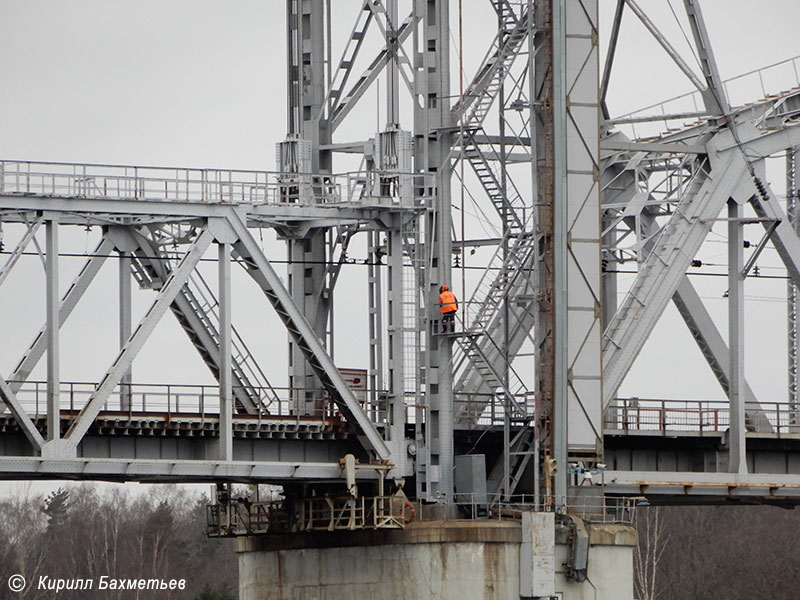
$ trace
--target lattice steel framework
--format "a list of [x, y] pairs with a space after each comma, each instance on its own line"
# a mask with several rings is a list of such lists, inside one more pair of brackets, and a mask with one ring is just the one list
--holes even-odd
[[[326, 485], [343, 477], [339, 459], [352, 452], [360, 459], [359, 478], [415, 481], [405, 492], [425, 500], [451, 502], [459, 497], [453, 481], [455, 457], [479, 449], [486, 455], [489, 497], [510, 500], [515, 493], [533, 493], [537, 507], [564, 511], [574, 493], [645, 489], [660, 480], [659, 493], [686, 493], [685, 464], [657, 474], [658, 465], [609, 464], [606, 437], [631, 428], [630, 410], [659, 409], [618, 398], [618, 390], [671, 299], [729, 400], [727, 435], [703, 470], [687, 477], [724, 495], [748, 480], [762, 494], [771, 481], [747, 449], [748, 432], [771, 434], [797, 424], [797, 299], [800, 270], [796, 177], [800, 94], [794, 89], [740, 106], [727, 97], [697, 0], [683, 0], [701, 72], [694, 71], [635, 0], [618, 0], [603, 70], [600, 66], [597, 0], [490, 0], [496, 32], [474, 74], [462, 73], [451, 53], [451, 20], [461, 7], [447, 0], [362, 0], [346, 4], [356, 17], [344, 36], [330, 0], [286, 0], [287, 139], [278, 142], [276, 172], [256, 172], [0, 162], [0, 218], [21, 233], [0, 271], [0, 287], [27, 248], [44, 231], [47, 321], [0, 389], [21, 440], [4, 442], [0, 470], [8, 476], [56, 476], [154, 480], [233, 480]], [[187, 395], [198, 409], [174, 422], [169, 391], [164, 431], [178, 431], [176, 448], [154, 441], [123, 448], [103, 436], [154, 430], [133, 422], [152, 414], [134, 376], [133, 360], [163, 315], [172, 312], [219, 384], [207, 414], [205, 390]], [[744, 378], [744, 282], [765, 249], [781, 258], [789, 277], [789, 423], [759, 402]], [[58, 332], [110, 254], [119, 258], [120, 348], [101, 380], [67, 402], [60, 370]], [[648, 109], [616, 117], [606, 101], [624, 13], [637, 17], [698, 90]], [[241, 267], [263, 293], [289, 335], [289, 386], [284, 391], [273, 384], [232, 323], [231, 267]], [[369, 327], [367, 385], [362, 393], [332, 359], [334, 344], [348, 341], [334, 326], [333, 311], [340, 271], [349, 263], [348, 251], [366, 237], [366, 296]], [[728, 240], [728, 324], [726, 341], [687, 275], [706, 237], [721, 218]], [[60, 228], [102, 226], [102, 239], [65, 295], [58, 294]], [[462, 292], [458, 334], [440, 334], [438, 292], [442, 283]], [[252, 230], [272, 227], [286, 244], [289, 265], [285, 285]], [[763, 175], [765, 157], [787, 151], [786, 213]], [[157, 296], [138, 326], [131, 323], [131, 278]], [[477, 239], [463, 213], [467, 195], [497, 232], [491, 239]], [[26, 379], [45, 353], [48, 373], [41, 409]], [[383, 130], [372, 132], [365, 116], [377, 81], [386, 84], [380, 102]], [[218, 269], [216, 290], [196, 268], [214, 244]], [[743, 227], [760, 223], [766, 232], [745, 261]], [[635, 265], [635, 278], [627, 288], [618, 277], [622, 265]], [[480, 268], [466, 271], [467, 249], [480, 250]], [[663, 404], [654, 437], [668, 431]], [[452, 73], [467, 78], [455, 95]], [[340, 131], [359, 131], [362, 139], [346, 138]]]

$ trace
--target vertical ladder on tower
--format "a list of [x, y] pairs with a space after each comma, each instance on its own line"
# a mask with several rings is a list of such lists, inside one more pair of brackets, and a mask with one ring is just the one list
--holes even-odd
[[401, 236], [403, 247], [403, 267], [401, 277], [402, 335], [404, 351], [404, 380], [403, 392], [407, 401], [416, 406], [421, 406], [424, 380], [423, 375], [424, 368], [423, 347], [427, 342], [423, 337], [427, 330], [425, 313], [422, 294], [424, 289], [425, 258], [424, 245], [421, 241], [423, 219], [415, 216], [404, 223], [401, 227]]

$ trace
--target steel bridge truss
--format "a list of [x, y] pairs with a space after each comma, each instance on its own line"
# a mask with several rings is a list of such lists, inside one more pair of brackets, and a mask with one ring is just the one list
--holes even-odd
[[[726, 433], [706, 474], [691, 474], [712, 497], [723, 480], [765, 496], [790, 487], [795, 468], [786, 465], [774, 487], [747, 446], [750, 435], [791, 437], [796, 418], [758, 398], [744, 377], [744, 283], [764, 250], [777, 252], [789, 275], [790, 410], [797, 405], [796, 288], [800, 283], [796, 179], [800, 93], [794, 89], [736, 106], [721, 81], [697, 0], [683, 0], [701, 72], [689, 66], [635, 0], [618, 0], [603, 69], [600, 65], [597, 0], [489, 1], [497, 27], [483, 58], [453, 94], [449, 0], [360, 0], [350, 5], [355, 18], [333, 57], [330, 0], [286, 0], [289, 136], [278, 144], [276, 173], [0, 161], [0, 220], [18, 225], [21, 237], [0, 269], [0, 287], [32, 243], [46, 266], [47, 320], [7, 379], [0, 379], [0, 396], [12, 416], [0, 424], [27, 441], [4, 442], [0, 470], [4, 477], [73, 477], [152, 480], [329, 481], [342, 479], [341, 457], [351, 453], [360, 460], [359, 479], [414, 479], [417, 499], [452, 501], [454, 458], [492, 440], [486, 452], [490, 498], [507, 500], [521, 491], [534, 494], [538, 507], [564, 509], [581, 476], [614, 459], [600, 484], [610, 493], [681, 493], [683, 458], [657, 476], [607, 440], [665, 435], [671, 408], [618, 398], [619, 389], [670, 301], [674, 303], [727, 398]], [[120, 349], [98, 383], [62, 382], [59, 367], [59, 332], [110, 254], [119, 258]], [[697, 91], [631, 114], [614, 116], [607, 101], [623, 13], [636, 16]], [[333, 293], [355, 236], [368, 237], [369, 360], [367, 392], [352, 389], [334, 362]], [[242, 268], [263, 293], [289, 335], [289, 390], [276, 388], [231, 322], [231, 262]], [[131, 375], [134, 360], [158, 322], [171, 311], [219, 386], [145, 391]], [[687, 275], [715, 222], [727, 225], [729, 275], [727, 340]], [[64, 296], [58, 297], [59, 229], [86, 225], [102, 226], [103, 237]], [[385, 82], [385, 129], [341, 140], [342, 123], [365, 125], [358, 110], [379, 78]], [[289, 266], [285, 284], [253, 235], [254, 228], [274, 228], [287, 243]], [[439, 334], [438, 287], [444, 283], [461, 294], [459, 332]], [[787, 152], [787, 210], [781, 206], [764, 176], [764, 160]], [[131, 280], [156, 296], [139, 324], [131, 322]], [[103, 435], [125, 437], [134, 430], [179, 438], [175, 446], [160, 442], [105, 443]], [[195, 268], [214, 245], [218, 271], [216, 289]], [[743, 226], [761, 225], [762, 239], [744, 261]], [[654, 426], [631, 428], [633, 409], [662, 411]], [[476, 211], [490, 240], [475, 240], [464, 208]], [[332, 168], [340, 156], [358, 159], [360, 169], [339, 175]], [[47, 381], [29, 382], [32, 369], [47, 355]], [[467, 274], [468, 249], [480, 249], [485, 260]], [[626, 289], [617, 275], [632, 264], [635, 277]], [[146, 424], [157, 404], [165, 420]], [[703, 408], [699, 408], [698, 433], [706, 433]]]

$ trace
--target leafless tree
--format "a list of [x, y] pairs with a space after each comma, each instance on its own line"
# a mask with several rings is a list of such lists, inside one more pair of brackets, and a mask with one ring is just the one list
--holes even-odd
[[633, 523], [638, 533], [638, 543], [634, 553], [634, 567], [635, 591], [639, 600], [657, 600], [661, 593], [663, 586], [659, 576], [659, 566], [665, 551], [669, 537], [669, 533], [666, 529], [663, 509], [659, 507], [640, 507], [635, 510]]
[[[22, 488], [16, 493], [0, 500], [0, 573], [22, 573], [29, 582], [38, 581], [39, 574], [54, 578], [89, 578], [97, 582], [102, 575], [114, 578], [139, 578], [186, 579], [186, 590], [168, 591], [161, 595], [167, 600], [193, 600], [205, 589], [218, 590], [222, 584], [236, 590], [237, 562], [232, 540], [206, 539], [205, 534], [205, 509], [207, 498], [176, 486], [150, 487], [151, 493], [133, 496], [120, 488], [102, 491], [90, 484], [65, 487], [67, 493], [59, 492], [46, 497], [30, 494], [29, 488]], [[120, 599], [134, 597], [132, 591], [96, 590], [91, 592], [63, 590], [58, 596], [63, 600], [74, 600], [86, 598]], [[40, 591], [29, 585], [22, 597], [28, 600], [51, 598], [53, 591]], [[142, 592], [141, 598], [149, 598], [153, 594]]]

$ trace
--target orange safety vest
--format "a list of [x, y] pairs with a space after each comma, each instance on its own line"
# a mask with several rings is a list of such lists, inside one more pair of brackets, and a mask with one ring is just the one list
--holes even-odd
[[439, 302], [441, 306], [440, 313], [445, 314], [456, 312], [458, 309], [457, 301], [455, 295], [451, 292], [446, 289], [439, 296]]

